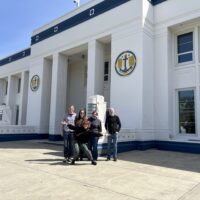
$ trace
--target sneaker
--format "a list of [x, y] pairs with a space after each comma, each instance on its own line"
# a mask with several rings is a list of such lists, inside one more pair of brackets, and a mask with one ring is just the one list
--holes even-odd
[[111, 158], [107, 157], [106, 161], [110, 161], [110, 159]]
[[117, 158], [115, 158], [112, 160], [116, 162], [117, 160]]
[[97, 165], [97, 162], [93, 160], [94, 161], [91, 161], [92, 166], [93, 165]]
[[69, 159], [65, 157], [63, 161], [63, 163], [66, 163], [68, 160]]
[[75, 160], [73, 159], [72, 158], [71, 165], [75, 165]]

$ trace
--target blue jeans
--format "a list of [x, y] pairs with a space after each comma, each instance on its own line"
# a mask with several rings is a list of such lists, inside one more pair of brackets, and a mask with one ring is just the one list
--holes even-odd
[[82, 150], [82, 151], [88, 158], [88, 159], [92, 161], [93, 159], [91, 152], [88, 148], [86, 143], [78, 143], [75, 139], [73, 143], [74, 151], [73, 159], [76, 160], [77, 160], [78, 156], [79, 158], [80, 150]]
[[[113, 157], [115, 159], [117, 159], [117, 145], [118, 137], [117, 133], [112, 133], [114, 134], [109, 134], [108, 137], [107, 153], [107, 158], [110, 158], [112, 153], [113, 153]], [[112, 151], [113, 149], [113, 152]]]
[[73, 134], [75, 133], [71, 132], [64, 132], [64, 157], [69, 158], [73, 156], [73, 137], [74, 135]]
[[91, 135], [90, 137], [89, 144], [89, 149], [91, 150], [93, 158], [95, 161], [98, 159], [98, 142], [99, 138], [95, 136]]

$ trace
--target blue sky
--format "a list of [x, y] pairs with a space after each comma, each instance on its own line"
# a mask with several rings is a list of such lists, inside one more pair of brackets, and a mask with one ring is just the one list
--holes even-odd
[[[0, 7], [0, 59], [1, 59], [19, 51], [29, 47], [30, 46], [32, 31], [61, 16], [76, 8], [76, 6], [73, 2], [73, 0], [1, 0]], [[81, 0], [82, 5], [90, 0]]]

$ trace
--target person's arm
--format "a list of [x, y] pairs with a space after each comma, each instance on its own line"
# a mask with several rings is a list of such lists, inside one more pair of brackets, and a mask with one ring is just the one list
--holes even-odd
[[102, 132], [102, 127], [100, 119], [99, 121], [99, 128], [98, 126], [99, 132]]
[[77, 129], [77, 127], [70, 124], [67, 125], [69, 129], [76, 131]]
[[60, 133], [63, 138], [64, 132], [64, 126], [65, 125], [61, 124], [61, 128]]
[[118, 116], [117, 117], [118, 129], [118, 133], [120, 131], [121, 127], [121, 122]]
[[108, 117], [106, 117], [105, 125], [105, 129], [108, 130]]

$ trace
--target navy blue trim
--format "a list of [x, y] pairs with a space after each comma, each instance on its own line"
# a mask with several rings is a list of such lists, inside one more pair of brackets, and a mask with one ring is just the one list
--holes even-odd
[[62, 141], [64, 139], [60, 136], [62, 135], [48, 135], [48, 139], [51, 141]]
[[165, 1], [168, 1], [166, 0], [147, 0], [154, 6], [161, 3]]
[[[118, 152], [125, 152], [135, 150], [146, 150], [154, 148], [154, 149], [163, 150], [180, 152], [191, 153], [200, 153], [200, 143], [196, 143], [178, 142], [160, 141], [131, 141], [129, 142], [119, 142], [118, 145]], [[106, 143], [102, 144], [98, 144], [99, 154], [104, 155], [106, 154], [107, 146], [107, 144]]]
[[154, 142], [156, 143], [156, 148], [160, 150], [166, 150], [182, 152], [191, 153], [200, 153], [200, 142], [199, 144], [197, 143], [178, 142], [159, 141]]
[[[135, 150], [145, 150], [154, 148], [160, 150], [164, 150], [181, 152], [192, 153], [200, 153], [200, 143], [194, 143], [180, 142], [160, 141], [130, 141], [126, 142], [119, 142], [118, 145], [118, 151], [119, 153], [124, 152]], [[61, 141], [64, 139], [59, 135], [39, 134], [26, 134], [22, 133], [24, 134], [0, 134], [0, 142], [11, 141], [27, 140], [40, 139], [48, 139], [51, 141]], [[98, 147], [99, 154], [104, 155], [106, 154], [107, 148], [107, 143], [102, 143], [104, 144], [99, 144]], [[62, 146], [62, 143], [58, 145]]]
[[27, 134], [23, 133], [24, 134], [0, 134], [0, 142], [11, 141], [27, 140], [40, 139], [48, 139], [48, 135], [50, 134], [34, 134], [36, 133], [31, 134]]
[[136, 145], [136, 149], [139, 150], [145, 150], [153, 148], [156, 148], [156, 144], [155, 141], [135, 141]]
[[23, 58], [29, 56], [30, 56], [31, 52], [31, 49], [29, 48], [27, 49], [26, 49], [22, 51], [12, 55], [1, 60], [0, 61], [0, 66], [2, 66], [6, 64], [10, 63]]
[[31, 37], [31, 45], [33, 45], [39, 42], [55, 35], [66, 30], [76, 26], [91, 19], [104, 13], [125, 3], [131, 1], [129, 0], [104, 0], [104, 1], [82, 12], [60, 23], [46, 30], [41, 32], [38, 34]]

